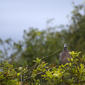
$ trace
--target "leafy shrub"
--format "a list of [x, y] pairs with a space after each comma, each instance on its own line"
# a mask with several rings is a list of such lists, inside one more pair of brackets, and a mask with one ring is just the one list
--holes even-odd
[[6, 61], [0, 64], [0, 85], [19, 85], [19, 83], [21, 80], [21, 74], [22, 76], [23, 85], [84, 85], [85, 83], [85, 73], [84, 56], [81, 56], [80, 58], [80, 52], [76, 52], [72, 51], [71, 53], [70, 51], [71, 58], [67, 60], [69, 60], [69, 63], [59, 65], [49, 64], [42, 60], [43, 59], [35, 58], [37, 59], [33, 61], [34, 63], [35, 64], [31, 67], [25, 66], [27, 67], [19, 67], [18, 69], [18, 66], [16, 71], [14, 67], [14, 66], [10, 64]]
[[60, 66], [55, 66], [51, 67], [51, 65], [46, 64], [48, 63], [42, 62], [34, 69], [32, 73], [32, 78], [35, 80], [33, 81], [37, 80], [42, 81], [40, 80], [47, 81], [45, 82], [49, 84], [47, 85], [63, 85], [61, 84], [66, 85], [78, 85], [83, 84], [81, 85], [85, 84], [85, 72], [84, 63], [82, 61], [82, 57], [79, 56], [80, 52], [76, 52], [72, 51], [71, 53], [70, 51], [71, 57], [72, 55], [71, 59], [68, 59], [70, 62], [63, 65], [64, 64], [58, 65]]

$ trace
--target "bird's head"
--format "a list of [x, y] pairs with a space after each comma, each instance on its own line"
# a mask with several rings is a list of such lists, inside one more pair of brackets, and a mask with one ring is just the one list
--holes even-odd
[[69, 50], [67, 48], [67, 44], [65, 42], [64, 47], [64, 51], [65, 51]]

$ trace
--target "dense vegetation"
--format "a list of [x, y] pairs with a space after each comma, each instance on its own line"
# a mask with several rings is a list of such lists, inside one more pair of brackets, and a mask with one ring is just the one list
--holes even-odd
[[[84, 85], [85, 83], [85, 41], [84, 43], [85, 39], [85, 15], [84, 10], [85, 8], [83, 4], [82, 5], [74, 6], [74, 9], [72, 13], [72, 17], [70, 25], [64, 27], [60, 32], [56, 31], [56, 27], [50, 26], [45, 30], [40, 30], [32, 28], [31, 27], [29, 31], [25, 30], [24, 32], [23, 41], [15, 42], [13, 40], [9, 39], [6, 40], [0, 39], [0, 85], [20, 85], [21, 82], [21, 85]], [[67, 43], [69, 47], [69, 49], [73, 52], [69, 52], [72, 57], [72, 58], [68, 60], [71, 62], [64, 64], [65, 65], [59, 63], [59, 54], [63, 49], [63, 44], [66, 43]], [[50, 22], [49, 20], [48, 23]], [[82, 52], [79, 52], [80, 51]]]

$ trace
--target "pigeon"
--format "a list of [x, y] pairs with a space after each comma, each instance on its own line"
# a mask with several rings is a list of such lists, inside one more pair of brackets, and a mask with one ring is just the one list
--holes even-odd
[[61, 64], [65, 64], [69, 62], [68, 59], [69, 58], [71, 58], [71, 54], [70, 56], [67, 46], [67, 44], [64, 44], [64, 50], [60, 53], [59, 58], [60, 65]]

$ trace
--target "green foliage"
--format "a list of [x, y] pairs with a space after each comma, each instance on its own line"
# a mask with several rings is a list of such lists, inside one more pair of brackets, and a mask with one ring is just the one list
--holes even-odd
[[[85, 14], [81, 12], [84, 12], [85, 7], [82, 3], [82, 5], [74, 6], [74, 10], [72, 11], [72, 15], [71, 19], [72, 23], [67, 27], [65, 27], [69, 29], [64, 29], [59, 32], [57, 31], [56, 30], [55, 25], [54, 27], [48, 26], [46, 30], [40, 30], [32, 28], [31, 27], [29, 31], [25, 30], [24, 32], [23, 39], [23, 41], [15, 42], [10, 39], [8, 39], [4, 40], [0, 39], [0, 85], [20, 85], [18, 84], [23, 82], [24, 85], [85, 85]], [[82, 51], [80, 52], [73, 52], [75, 51], [70, 52], [71, 58], [69, 59], [69, 63], [59, 65], [59, 62], [58, 57], [60, 52], [63, 48], [63, 46], [64, 42], [68, 43], [69, 47], [69, 49], [77, 51]], [[49, 23], [51, 20], [47, 22]], [[22, 82], [21, 81], [22, 79]]]
[[[58, 66], [50, 67], [51, 66], [46, 63], [42, 61], [33, 71], [32, 74], [31, 78], [32, 77], [34, 81], [38, 79], [39, 81], [44, 80], [46, 80], [46, 84], [47, 83], [50, 85], [56, 85], [54, 84], [62, 85], [60, 84], [67, 85], [77, 85], [75, 84], [79, 85], [77, 84], [83, 84], [81, 85], [85, 84], [85, 71], [84, 64], [80, 61], [82, 57], [80, 57], [80, 52], [73, 52], [75, 51], [70, 52], [70, 53], [72, 57], [71, 59], [68, 59], [70, 62], [63, 65], [64, 64], [62, 64]], [[39, 84], [42, 85], [42, 83]]]
[[51, 31], [45, 30], [41, 31], [37, 29], [29, 28], [31, 29], [27, 32], [25, 29], [24, 36], [24, 40], [23, 44], [24, 50], [23, 49], [21, 56], [20, 54], [21, 59], [25, 60], [25, 62], [26, 60], [28, 64], [32, 65], [32, 62], [30, 61], [32, 61], [38, 57], [41, 58], [44, 56], [47, 56], [45, 57], [50, 56], [45, 60], [48, 61], [50, 63], [54, 63], [55, 61], [55, 64], [58, 58], [55, 56], [58, 56], [58, 54], [61, 50], [63, 46], [62, 41], [63, 43], [63, 40], [60, 33], [56, 31], [52, 28], [53, 29], [50, 29], [55, 31]]
[[16, 73], [17, 75], [17, 73], [14, 68], [13, 65], [10, 64], [6, 61], [5, 61], [1, 63], [0, 66], [0, 79], [1, 85], [11, 85], [13, 82], [14, 85], [18, 85], [17, 82], [18, 81], [14, 79], [17, 79]]
[[80, 51], [81, 50], [84, 54], [85, 52], [84, 48], [85, 50], [85, 41], [84, 43], [85, 39], [84, 41], [85, 35], [85, 23], [84, 25], [85, 21], [85, 15], [84, 11], [85, 7], [84, 4], [80, 4], [82, 5], [74, 6], [74, 9], [72, 13], [72, 18], [71, 16], [72, 20], [71, 19], [72, 22], [68, 28], [70, 28], [66, 31], [65, 32], [66, 35], [64, 35], [65, 37], [64, 38], [67, 43], [68, 43], [71, 50]]
[[10, 80], [6, 82], [6, 85], [19, 85], [17, 81], [18, 80]]
[[37, 59], [33, 61], [36, 63], [40, 63], [41, 61], [41, 59], [37, 58], [35, 58]]

